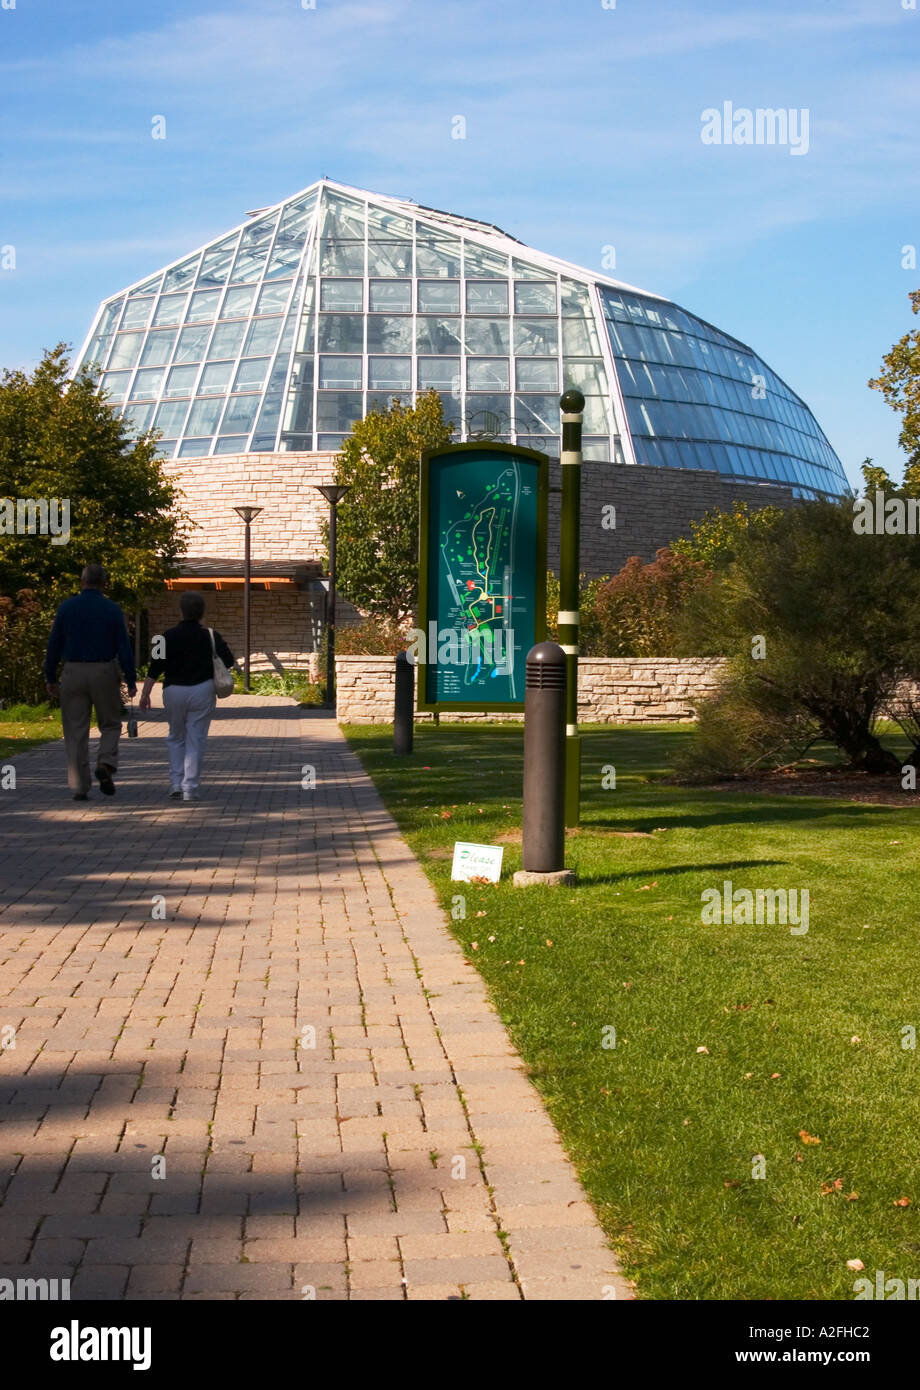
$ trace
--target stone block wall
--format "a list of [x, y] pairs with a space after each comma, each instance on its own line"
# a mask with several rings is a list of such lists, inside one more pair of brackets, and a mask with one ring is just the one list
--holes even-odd
[[[579, 721], [584, 723], [641, 722], [684, 722], [694, 719], [697, 701], [714, 690], [722, 663], [719, 659], [682, 659], [584, 658], [579, 661]], [[396, 661], [391, 657], [369, 656], [341, 656], [336, 658], [337, 714], [340, 724], [392, 723]], [[442, 716], [448, 721], [499, 722], [522, 718], [517, 714], [449, 714]], [[417, 721], [428, 721], [433, 717], [429, 714], [416, 714]]]
[[[253, 590], [251, 597], [251, 671], [283, 673], [292, 670], [316, 671], [316, 651], [321, 633], [322, 601], [312, 606], [309, 593], [292, 587], [290, 592]], [[217, 629], [240, 661], [243, 648], [243, 595], [240, 589], [222, 591], [202, 590], [207, 606], [203, 621], [206, 625]], [[147, 606], [150, 637], [180, 622], [179, 592], [169, 591], [150, 599]]]

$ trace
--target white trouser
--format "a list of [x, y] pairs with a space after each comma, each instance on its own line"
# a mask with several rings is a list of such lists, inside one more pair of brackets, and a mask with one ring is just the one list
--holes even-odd
[[214, 683], [211, 679], [194, 686], [170, 685], [163, 690], [163, 703], [169, 719], [168, 747], [171, 789], [186, 792], [196, 791], [199, 786], [200, 769], [209, 727], [216, 703]]

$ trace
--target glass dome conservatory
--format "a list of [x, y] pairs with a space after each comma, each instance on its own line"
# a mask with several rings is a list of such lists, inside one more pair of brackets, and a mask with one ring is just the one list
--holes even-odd
[[137, 430], [158, 429], [162, 455], [178, 459], [250, 452], [323, 451], [338, 448], [356, 419], [395, 396], [409, 403], [419, 391], [437, 390], [460, 438], [495, 437], [559, 454], [560, 391], [575, 385], [585, 394], [585, 458], [717, 472], [737, 479], [785, 483], [804, 496], [839, 494], [849, 486], [840, 462], [806, 405], [751, 349], [671, 302], [535, 251], [485, 223], [324, 180], [272, 208], [257, 210], [241, 226], [102, 303], [77, 361], [102, 367], [102, 385]]

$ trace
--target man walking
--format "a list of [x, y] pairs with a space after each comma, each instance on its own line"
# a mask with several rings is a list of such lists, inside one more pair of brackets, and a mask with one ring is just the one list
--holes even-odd
[[[81, 573], [81, 593], [62, 603], [56, 613], [46, 653], [44, 672], [49, 697], [60, 698], [63, 730], [68, 766], [68, 781], [74, 800], [86, 801], [91, 783], [89, 760], [89, 732], [93, 708], [100, 736], [95, 775], [104, 794], [114, 796], [121, 722], [121, 678], [123, 673], [131, 698], [136, 694], [136, 670], [124, 616], [119, 606], [103, 596], [108, 576], [100, 564], [88, 564]], [[64, 660], [63, 674], [58, 685], [58, 664]]]

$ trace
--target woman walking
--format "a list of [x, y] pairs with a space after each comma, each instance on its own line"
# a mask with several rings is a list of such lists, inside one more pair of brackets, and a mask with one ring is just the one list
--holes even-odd
[[168, 747], [171, 799], [189, 802], [200, 800], [199, 781], [205, 742], [216, 702], [213, 663], [215, 652], [228, 668], [235, 664], [233, 655], [220, 633], [201, 626], [206, 604], [201, 593], [186, 591], [180, 596], [181, 622], [165, 632], [165, 656], [151, 660], [138, 707], [144, 712], [151, 708], [150, 695], [155, 682], [164, 674], [163, 704], [169, 719]]

